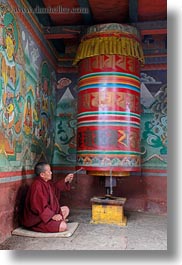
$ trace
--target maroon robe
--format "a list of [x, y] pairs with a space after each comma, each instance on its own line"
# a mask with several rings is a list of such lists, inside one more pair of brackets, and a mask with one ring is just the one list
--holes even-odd
[[41, 177], [37, 177], [34, 181], [30, 187], [25, 201], [25, 205], [22, 223], [25, 227], [35, 231], [46, 232], [58, 232], [61, 221], [52, 220], [52, 217], [56, 214], [61, 214], [60, 205], [59, 200], [60, 202], [60, 195], [61, 191], [65, 191], [70, 190], [70, 184], [65, 182], [64, 178], [54, 183], [52, 180], [47, 182], [42, 179]]

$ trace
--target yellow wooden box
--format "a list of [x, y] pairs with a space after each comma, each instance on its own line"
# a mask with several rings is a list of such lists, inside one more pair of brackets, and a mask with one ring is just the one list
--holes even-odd
[[127, 219], [124, 215], [124, 213], [123, 206], [126, 200], [125, 198], [116, 197], [106, 198], [95, 197], [91, 199], [92, 205], [92, 218], [91, 223], [100, 224], [115, 224], [121, 226], [126, 226], [127, 220]]

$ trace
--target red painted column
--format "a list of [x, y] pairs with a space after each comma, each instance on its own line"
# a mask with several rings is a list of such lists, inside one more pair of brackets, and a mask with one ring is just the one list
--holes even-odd
[[140, 65], [143, 61], [143, 55], [138, 34], [135, 28], [118, 24], [105, 24], [91, 27], [83, 38], [77, 53], [75, 63], [78, 63], [79, 73], [79, 80], [78, 85], [79, 89], [78, 98], [77, 151], [77, 163], [78, 167], [83, 167], [90, 175], [121, 176], [127, 175], [131, 171], [140, 171], [140, 73]]

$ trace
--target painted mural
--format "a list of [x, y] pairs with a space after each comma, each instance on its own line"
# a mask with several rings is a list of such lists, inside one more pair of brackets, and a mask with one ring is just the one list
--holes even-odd
[[4, 4], [0, 4], [0, 171], [9, 171], [11, 167], [32, 167], [33, 164], [42, 157], [51, 162], [51, 154], [53, 153], [54, 133], [53, 115], [54, 111], [54, 94], [56, 81], [56, 75], [46, 60], [42, 55], [40, 50], [31, 35], [23, 25], [18, 23], [18, 19], [9, 6]]
[[142, 109], [141, 122], [141, 141], [142, 163], [142, 167], [152, 168], [167, 169], [167, 92], [166, 75], [166, 71], [162, 70], [155, 70], [151, 71], [141, 72], [141, 105]]
[[72, 166], [76, 165], [76, 140], [77, 118], [77, 74], [71, 73], [73, 74], [64, 74], [66, 75], [60, 74], [58, 77], [56, 92], [56, 105], [57, 105], [55, 122], [56, 124], [56, 133], [54, 150], [53, 163], [55, 165]]

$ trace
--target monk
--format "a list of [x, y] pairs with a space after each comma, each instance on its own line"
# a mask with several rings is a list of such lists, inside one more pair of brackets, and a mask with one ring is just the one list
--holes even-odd
[[44, 162], [40, 162], [36, 164], [34, 171], [35, 171], [36, 177], [29, 189], [26, 197], [24, 210], [22, 222], [23, 226], [31, 230], [41, 232], [47, 232], [45, 233], [54, 232], [62, 232], [67, 230], [67, 225], [66, 221], [69, 214], [69, 207], [65, 206], [60, 207], [59, 200], [60, 202], [60, 194], [62, 191], [66, 191], [70, 190], [70, 184], [73, 180], [74, 174], [68, 174], [65, 178], [58, 181], [54, 183], [52, 180], [52, 174], [51, 169], [49, 164]]

